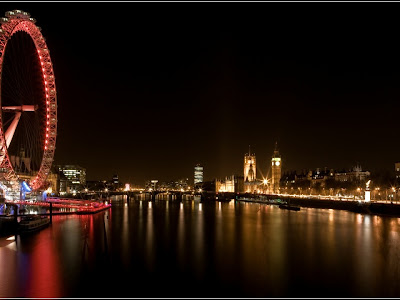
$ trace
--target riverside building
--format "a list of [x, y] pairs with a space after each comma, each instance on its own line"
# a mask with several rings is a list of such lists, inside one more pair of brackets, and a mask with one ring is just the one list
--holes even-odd
[[259, 183], [256, 178], [256, 157], [255, 153], [251, 154], [250, 147], [249, 148], [249, 152], [245, 154], [244, 159], [244, 192], [248, 193], [252, 193], [256, 192]]
[[86, 184], [86, 169], [77, 165], [62, 165], [58, 167], [60, 175], [60, 194], [71, 193], [81, 190]]
[[204, 178], [203, 170], [203, 166], [199, 164], [197, 164], [194, 168], [194, 185], [198, 184], [203, 182]]

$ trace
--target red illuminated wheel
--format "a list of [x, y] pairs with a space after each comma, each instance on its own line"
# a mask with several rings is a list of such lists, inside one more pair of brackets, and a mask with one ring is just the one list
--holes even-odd
[[45, 187], [45, 183], [53, 162], [56, 141], [57, 127], [57, 104], [55, 80], [50, 54], [40, 28], [35, 25], [35, 21], [28, 13], [18, 10], [6, 11], [6, 17], [0, 18], [0, 105], [1, 109], [0, 118], [0, 181], [14, 184], [21, 180], [27, 180], [34, 191]]

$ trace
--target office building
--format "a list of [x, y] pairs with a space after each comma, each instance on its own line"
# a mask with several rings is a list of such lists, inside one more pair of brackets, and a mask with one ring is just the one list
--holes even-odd
[[203, 166], [199, 164], [197, 164], [194, 169], [194, 183], [195, 185], [203, 182], [204, 178], [203, 170]]
[[58, 167], [60, 175], [60, 194], [71, 193], [82, 190], [86, 184], [86, 169], [81, 167], [77, 165], [62, 165]]

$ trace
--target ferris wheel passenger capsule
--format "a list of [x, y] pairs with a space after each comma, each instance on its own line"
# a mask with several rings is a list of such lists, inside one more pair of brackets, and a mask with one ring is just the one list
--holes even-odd
[[34, 18], [29, 18], [29, 21], [33, 22], [31, 23], [36, 23], [36, 19]]
[[5, 17], [1, 17], [0, 19], [0, 23], [3, 24], [8, 22], [9, 20], [9, 19]]
[[8, 11], [5, 13], [6, 17], [10, 17], [15, 16], [15, 12], [13, 11]]

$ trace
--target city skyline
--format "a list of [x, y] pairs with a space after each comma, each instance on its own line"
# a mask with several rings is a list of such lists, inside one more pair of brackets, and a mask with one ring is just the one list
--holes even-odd
[[75, 297], [220, 297], [227, 298], [264, 297], [396, 297], [400, 295], [398, 259], [400, 244], [400, 168], [397, 120], [400, 95], [400, 48], [395, 41], [400, 3], [292, 2], [111, 2], [49, 2], [5, 3], [0, 21], [0, 176], [0, 256], [3, 264], [0, 297], [46, 298]]
[[88, 179], [103, 179], [117, 173], [122, 181], [140, 183], [153, 178], [165, 179], [193, 177], [193, 167], [198, 163], [203, 164], [205, 180], [242, 172], [243, 156], [250, 145], [257, 158], [257, 168], [267, 172], [276, 141], [283, 159], [283, 169], [348, 168], [358, 163], [366, 170], [392, 169], [398, 158], [396, 111], [399, 104], [400, 61], [394, 36], [397, 31], [396, 12], [400, 7], [398, 3], [116, 3], [6, 3], [3, 10], [20, 9], [31, 13], [41, 27], [52, 55], [58, 96], [58, 132], [54, 164], [77, 164], [86, 168]]

